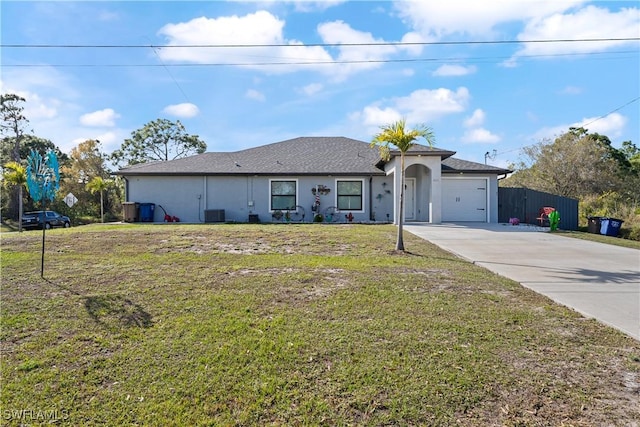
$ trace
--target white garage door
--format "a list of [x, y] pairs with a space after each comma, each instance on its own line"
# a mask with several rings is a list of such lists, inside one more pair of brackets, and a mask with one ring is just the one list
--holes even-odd
[[475, 178], [460, 178], [450, 179], [442, 179], [442, 220], [456, 222], [487, 222], [487, 180]]

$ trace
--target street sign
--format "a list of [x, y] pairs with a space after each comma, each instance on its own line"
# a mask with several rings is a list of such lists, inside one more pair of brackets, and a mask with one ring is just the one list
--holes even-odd
[[70, 193], [66, 196], [65, 195], [64, 202], [70, 207], [72, 207], [76, 202], [77, 204], [78, 200], [74, 194]]

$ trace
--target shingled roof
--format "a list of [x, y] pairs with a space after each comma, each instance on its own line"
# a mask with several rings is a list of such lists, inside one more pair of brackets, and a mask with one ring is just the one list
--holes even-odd
[[[234, 152], [210, 152], [174, 160], [133, 165], [120, 170], [115, 174], [124, 176], [139, 175], [384, 175], [383, 171], [375, 166], [380, 163], [379, 150], [365, 142], [343, 137], [301, 137], [292, 139]], [[410, 150], [410, 154], [440, 155], [444, 163], [454, 152], [417, 144]], [[467, 166], [474, 163], [461, 161]], [[392, 155], [399, 153], [392, 150]], [[452, 163], [453, 167], [459, 163]], [[486, 168], [482, 171], [490, 171]]]
[[510, 173], [513, 171], [506, 169], [480, 163], [468, 161], [452, 157], [442, 160], [442, 173], [445, 174], [465, 172], [468, 173], [488, 173], [501, 175]]
[[234, 152], [211, 152], [165, 162], [158, 162], [135, 165], [120, 170], [117, 174], [122, 175], [245, 175], [314, 175], [337, 174], [343, 175], [384, 174], [375, 165], [379, 152], [362, 141], [341, 137], [301, 137]]
[[[423, 144], [414, 143], [405, 154], [414, 155], [440, 155], [443, 160], [455, 154], [455, 151], [446, 150], [435, 147], [422, 145]], [[390, 150], [390, 153], [392, 156], [401, 154], [400, 150]]]

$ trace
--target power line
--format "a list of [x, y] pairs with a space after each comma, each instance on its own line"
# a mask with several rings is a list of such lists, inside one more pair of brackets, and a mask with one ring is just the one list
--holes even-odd
[[[620, 106], [603, 115], [596, 118], [587, 123], [581, 124], [580, 127], [585, 128], [589, 125], [597, 121], [605, 118], [611, 114], [618, 111], [631, 104], [640, 100], [640, 96], [635, 98]], [[496, 152], [493, 157], [509, 153], [514, 151], [518, 151], [528, 147], [534, 147], [537, 143], [533, 144], [523, 145], [523, 146], [513, 149], [505, 151], [500, 152]]]
[[274, 47], [291, 47], [295, 48], [306, 47], [360, 47], [383, 46], [418, 46], [441, 45], [473, 45], [496, 44], [516, 44], [539, 43], [568, 43], [617, 42], [640, 41], [640, 37], [630, 37], [628, 38], [596, 38], [529, 40], [455, 41], [413, 42], [381, 42], [359, 43], [315, 43], [302, 45], [288, 44], [202, 44], [180, 45], [139, 45], [114, 44], [110, 45], [56, 44], [0, 44], [0, 48], [101, 48], [163, 48], [251, 48]]
[[[212, 66], [252, 66], [309, 65], [365, 64], [386, 63], [448, 62], [481, 63], [500, 61], [511, 58], [506, 56], [484, 57], [459, 57], [429, 58], [362, 60], [343, 60], [321, 61], [283, 61], [247, 62], [180, 63], [166, 64], [167, 63], [153, 64], [3, 64], [2, 67], [102, 67], [106, 68], [113, 67], [139, 67], [143, 68], [164, 67], [197, 67]], [[624, 55], [630, 54], [637, 57], [638, 51], [610, 51], [605, 52], [564, 53], [554, 54], [526, 55], [518, 56], [518, 59], [549, 58], [560, 57], [583, 56]], [[612, 57], [600, 59], [620, 59], [620, 57]], [[158, 56], [157, 52], [154, 48], [154, 53]]]
[[162, 66], [173, 81], [180, 91], [187, 102], [191, 103], [190, 99], [188, 97], [184, 91], [181, 86], [167, 67], [162, 60], [160, 56], [157, 52], [156, 49], [152, 49], [154, 53], [157, 57], [160, 62], [161, 66]]
[[617, 108], [613, 110], [606, 114], [596, 118], [589, 122], [581, 125], [581, 127], [585, 127], [595, 122], [604, 118], [613, 113], [618, 111], [623, 108], [639, 100], [640, 100], [640, 97], [636, 97], [636, 98]]

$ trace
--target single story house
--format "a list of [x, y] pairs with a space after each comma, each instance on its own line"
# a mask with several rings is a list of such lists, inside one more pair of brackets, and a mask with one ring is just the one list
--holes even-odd
[[[234, 152], [210, 152], [169, 161], [133, 165], [115, 172], [126, 182], [126, 201], [161, 207], [169, 214], [189, 223], [226, 221], [241, 222], [271, 222], [294, 218], [308, 222], [313, 221], [316, 214], [323, 214], [326, 219], [360, 222], [397, 222], [399, 209], [397, 196], [401, 186], [400, 167], [400, 152], [392, 150], [390, 161], [382, 160], [377, 147], [371, 147], [369, 143], [343, 137], [301, 137]], [[498, 178], [512, 171], [496, 167], [454, 158], [455, 152], [417, 144], [405, 154], [405, 194], [404, 213], [405, 221], [438, 223], [445, 222], [498, 222]], [[164, 221], [164, 211], [156, 209], [149, 221]]]

